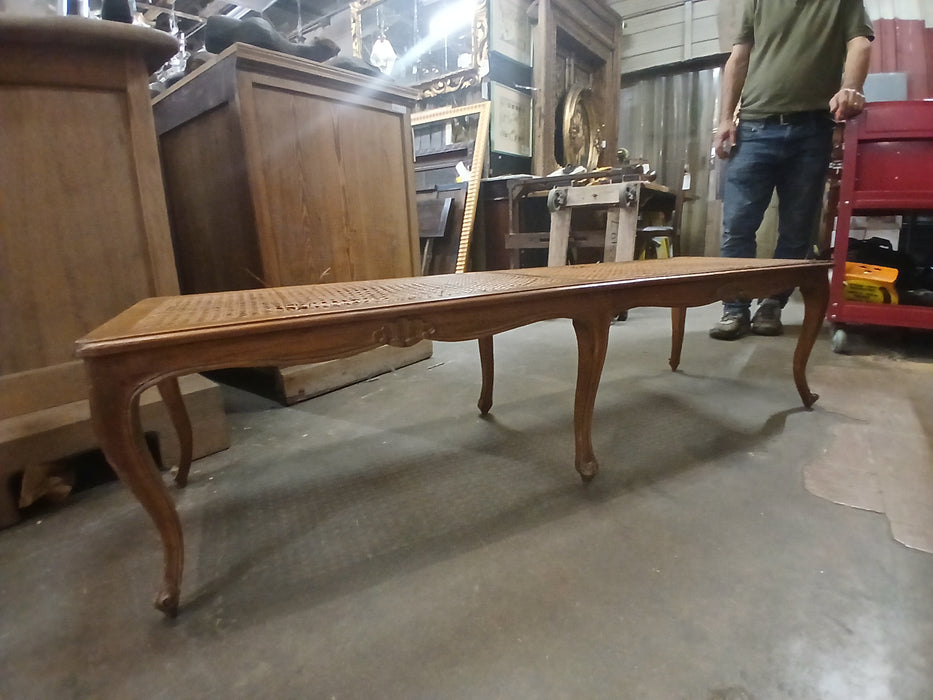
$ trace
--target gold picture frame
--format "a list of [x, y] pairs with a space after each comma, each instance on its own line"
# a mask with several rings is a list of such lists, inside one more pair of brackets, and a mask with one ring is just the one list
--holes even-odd
[[478, 117], [476, 138], [473, 145], [471, 167], [464, 207], [464, 212], [455, 267], [455, 273], [465, 272], [469, 258], [469, 249], [476, 213], [480, 184], [488, 146], [490, 117], [490, 102], [485, 101], [459, 107], [445, 107], [414, 113], [410, 119], [413, 127], [434, 123], [442, 124], [454, 119], [474, 115]]

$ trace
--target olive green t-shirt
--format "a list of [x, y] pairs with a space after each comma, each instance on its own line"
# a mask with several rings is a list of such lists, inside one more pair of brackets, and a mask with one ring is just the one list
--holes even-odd
[[745, 0], [740, 28], [735, 43], [752, 43], [748, 71], [741, 98], [740, 116], [748, 120], [784, 113], [824, 109], [828, 111], [829, 100], [840, 89], [848, 41], [859, 36], [874, 38], [872, 25], [861, 0]]

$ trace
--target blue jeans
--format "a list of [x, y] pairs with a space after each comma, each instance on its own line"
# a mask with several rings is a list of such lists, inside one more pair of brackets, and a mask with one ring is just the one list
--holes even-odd
[[[722, 257], [757, 257], [756, 234], [775, 190], [778, 196], [778, 239], [772, 257], [784, 259], [803, 259], [809, 256], [818, 229], [825, 182], [832, 151], [833, 122], [828, 115], [804, 120], [799, 123], [783, 124], [770, 120], [740, 122], [736, 142], [731, 158], [727, 161], [723, 194], [723, 230], [720, 253]], [[737, 300], [724, 303], [724, 313], [748, 313], [750, 300]], [[783, 308], [793, 290], [787, 290], [773, 296]]]

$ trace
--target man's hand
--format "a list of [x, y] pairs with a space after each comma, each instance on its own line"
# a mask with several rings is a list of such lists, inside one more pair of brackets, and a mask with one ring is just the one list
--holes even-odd
[[753, 47], [753, 43], [738, 43], [733, 45], [731, 53], [723, 70], [721, 94], [721, 119], [714, 138], [714, 149], [717, 156], [722, 159], [729, 158], [736, 143], [736, 135], [737, 129], [734, 118], [747, 75], [750, 56]]
[[714, 138], [714, 147], [716, 155], [722, 159], [729, 158], [736, 143], [736, 137], [737, 129], [736, 125], [732, 119], [728, 119], [720, 122]]
[[857, 36], [848, 41], [846, 47], [846, 56], [842, 84], [842, 88], [832, 98], [828, 104], [836, 120], [840, 122], [855, 116], [862, 112], [865, 106], [865, 97], [861, 91], [869, 68], [871, 49], [871, 41], [866, 36]]
[[833, 114], [836, 121], [843, 121], [859, 114], [864, 110], [865, 104], [865, 97], [861, 92], [852, 88], [843, 88], [832, 97], [829, 103], [830, 110]]

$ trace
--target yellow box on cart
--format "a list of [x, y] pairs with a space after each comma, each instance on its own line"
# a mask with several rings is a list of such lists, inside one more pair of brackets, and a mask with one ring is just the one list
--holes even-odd
[[898, 275], [898, 269], [855, 262], [845, 262], [845, 277], [843, 285], [843, 295], [846, 300], [851, 301], [870, 303], [898, 304], [898, 295], [894, 285]]

